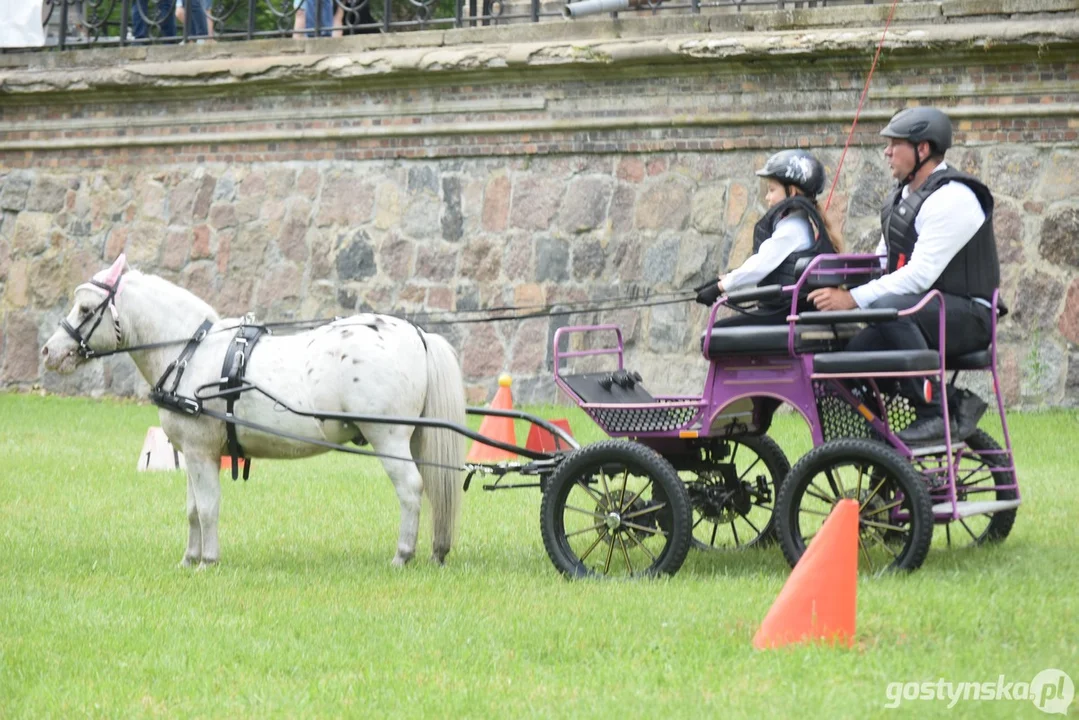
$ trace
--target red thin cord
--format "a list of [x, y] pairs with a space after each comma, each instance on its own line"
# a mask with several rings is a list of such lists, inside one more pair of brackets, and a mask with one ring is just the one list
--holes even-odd
[[854, 118], [853, 123], [838, 164], [824, 207], [824, 213], [828, 210], [839, 178], [846, 154], [854, 134], [873, 75], [882, 51], [887, 32], [893, 19], [898, 0], [893, 0], [889, 15], [872, 63]]

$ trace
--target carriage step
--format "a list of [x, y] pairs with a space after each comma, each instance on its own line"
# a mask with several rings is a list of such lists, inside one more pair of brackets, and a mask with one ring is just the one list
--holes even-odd
[[[911, 457], [922, 457], [948, 453], [949, 449], [947, 444], [938, 444], [940, 445], [920, 446], [911, 447]], [[951, 448], [953, 453], [966, 448], [965, 442], [953, 442]]]
[[[1017, 508], [1020, 504], [1020, 499], [992, 501], [960, 501], [955, 504], [959, 517], [968, 517], [973, 515], [988, 514]], [[953, 507], [950, 501], [933, 505], [932, 510], [935, 515], [951, 515]]]

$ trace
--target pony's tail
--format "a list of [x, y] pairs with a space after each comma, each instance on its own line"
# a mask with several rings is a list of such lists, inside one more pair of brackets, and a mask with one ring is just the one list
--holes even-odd
[[[462, 493], [461, 471], [449, 468], [460, 468], [465, 460], [466, 441], [464, 436], [450, 430], [420, 427], [413, 435], [412, 448], [414, 457], [434, 465], [420, 464], [419, 468], [426, 493], [432, 509], [433, 539], [433, 553], [436, 561], [442, 563], [452, 546]], [[443, 419], [464, 425], [466, 421], [464, 387], [456, 352], [442, 336], [424, 333], [427, 349], [427, 389], [423, 417]]]

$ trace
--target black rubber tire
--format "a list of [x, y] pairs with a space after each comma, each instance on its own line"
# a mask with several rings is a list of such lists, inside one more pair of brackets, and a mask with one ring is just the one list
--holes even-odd
[[[893, 449], [879, 442], [862, 439], [840, 438], [820, 445], [797, 462], [781, 487], [776, 505], [777, 533], [785, 557], [793, 568], [807, 548], [800, 526], [800, 509], [810, 484], [818, 475], [842, 465], [861, 463], [877, 470], [870, 478], [875, 483], [878, 477], [889, 479], [888, 490], [902, 492], [905, 497], [904, 503], [910, 515], [910, 531], [897, 536], [908, 538], [891, 563], [878, 569], [886, 571], [909, 571], [919, 568], [926, 558], [932, 539], [934, 529], [931, 499], [923, 477], [910, 463]], [[860, 520], [860, 541], [859, 564], [863, 563], [861, 540], [874, 530], [865, 526], [873, 508], [864, 507]], [[863, 505], [869, 502], [860, 496], [859, 500]]]
[[[761, 527], [757, 535], [742, 542], [735, 529], [733, 534], [738, 542], [732, 546], [716, 546], [714, 532], [708, 532], [707, 527], [715, 528], [716, 524], [708, 518], [701, 518], [696, 508], [692, 508], [693, 537], [691, 539], [693, 548], [706, 552], [741, 549], [753, 547], [761, 548], [770, 546], [776, 541], [775, 520], [776, 516], [774, 510], [779, 490], [790, 470], [790, 463], [784, 452], [775, 440], [766, 435], [748, 435], [729, 439], [725, 442], [741, 444], [756, 454], [763, 464], [771, 486], [772, 499], [771, 512], [766, 523]], [[744, 522], [752, 528], [745, 516], [741, 516]], [[706, 540], [698, 539], [698, 535], [704, 535]], [[737, 458], [733, 450], [731, 454]]]
[[[618, 558], [618, 566], [625, 564], [626, 576], [674, 575], [684, 562], [689, 550], [691, 536], [691, 508], [685, 487], [671, 464], [656, 452], [640, 444], [625, 440], [609, 440], [587, 446], [568, 455], [560, 464], [548, 482], [541, 504], [541, 532], [546, 550], [554, 566], [564, 575], [574, 578], [611, 576], [613, 558]], [[566, 523], [567, 511], [583, 514], [577, 504], [566, 508], [570, 492], [579, 489], [578, 498], [597, 503], [593, 518], [582, 521], [586, 524], [599, 519], [597, 526], [574, 531], [574, 535], [586, 535], [579, 544], [586, 544], [589, 537], [595, 537], [589, 550], [581, 551], [574, 547], [567, 535]], [[654, 522], [656, 527], [644, 538], [664, 538], [664, 543], [645, 548], [641, 533], [620, 524], [610, 532], [603, 525], [600, 503], [614, 503], [618, 516], [632, 509], [637, 523]], [[606, 480], [583, 485], [579, 480], [594, 480], [602, 470], [610, 480], [612, 471], [626, 474], [618, 501]], [[640, 498], [626, 500], [629, 475], [650, 480], [640, 490]], [[591, 553], [606, 540], [606, 552], [601, 551], [594, 560], [606, 559], [605, 567], [597, 568], [590, 564]], [[641, 567], [634, 567], [629, 556], [630, 551], [642, 559]], [[645, 487], [652, 489], [651, 498], [644, 500]]]
[[[1010, 534], [1016, 518], [1017, 508], [998, 512], [991, 515], [985, 530], [972, 539], [973, 545], [1002, 542]], [[988, 468], [1000, 463], [1002, 456], [990, 454], [983, 457], [980, 453], [984, 451], [998, 451], [1003, 449], [985, 430], [980, 429], [965, 440], [969, 452]], [[986, 470], [981, 474], [989, 473], [993, 479], [995, 485], [1007, 485], [1015, 483], [1014, 471], [1003, 470], [990, 473]], [[995, 499], [999, 501], [1012, 500], [1018, 496], [1015, 489], [995, 490]], [[960, 501], [964, 499], [961, 487], [957, 487]], [[957, 473], [957, 485], [961, 483], [963, 473]], [[977, 500], [978, 496], [985, 497], [987, 493], [978, 493], [973, 499]]]

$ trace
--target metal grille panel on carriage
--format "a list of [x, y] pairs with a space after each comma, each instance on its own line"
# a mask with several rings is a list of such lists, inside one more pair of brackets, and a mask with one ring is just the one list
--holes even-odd
[[[813, 385], [824, 442], [840, 438], [863, 438], [884, 441], [883, 437], [874, 429], [866, 419], [850, 402], [843, 398], [829, 381], [814, 381]], [[913, 406], [909, 400], [903, 396], [893, 393], [882, 393], [881, 397], [887, 410], [888, 424], [893, 432], [901, 431], [917, 418]]]

